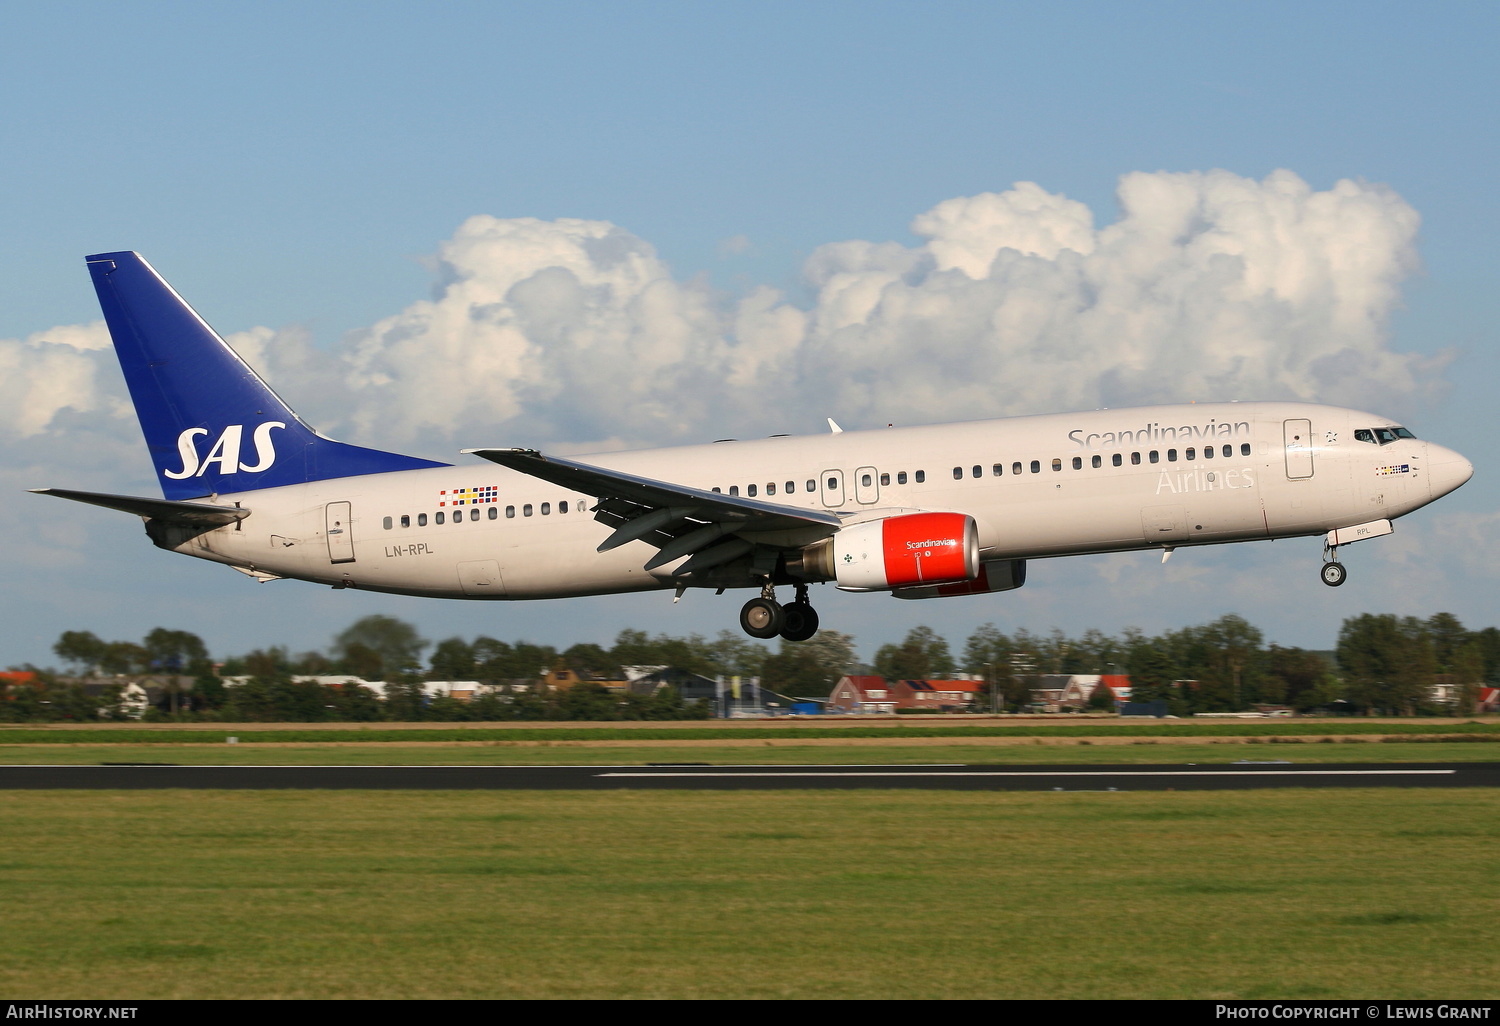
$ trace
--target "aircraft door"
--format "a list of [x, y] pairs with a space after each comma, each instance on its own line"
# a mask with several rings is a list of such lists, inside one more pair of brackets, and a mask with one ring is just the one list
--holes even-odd
[[1314, 471], [1310, 419], [1289, 419], [1284, 422], [1284, 433], [1286, 472], [1288, 479], [1297, 480], [1312, 478]]
[[827, 470], [822, 473], [820, 480], [822, 503], [828, 507], [838, 507], [843, 505], [846, 500], [844, 487], [843, 472], [839, 470]]
[[325, 528], [330, 562], [334, 564], [354, 562], [355, 556], [353, 546], [351, 518], [351, 502], [344, 501], [327, 504], [325, 514], [326, 521]]
[[855, 487], [856, 499], [858, 503], [867, 505], [876, 503], [879, 498], [878, 472], [872, 467], [861, 467], [855, 471]]
[[466, 595], [476, 597], [502, 597], [504, 593], [503, 575], [497, 560], [481, 560], [458, 563], [458, 571], [461, 587]]

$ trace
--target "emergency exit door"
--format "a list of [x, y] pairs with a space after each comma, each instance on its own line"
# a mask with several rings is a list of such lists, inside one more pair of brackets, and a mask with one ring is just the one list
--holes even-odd
[[1312, 478], [1314, 471], [1310, 419], [1289, 419], [1284, 422], [1285, 461], [1287, 477], [1293, 480]]
[[351, 502], [344, 501], [327, 504], [325, 532], [330, 560], [333, 564], [355, 562], [351, 525]]

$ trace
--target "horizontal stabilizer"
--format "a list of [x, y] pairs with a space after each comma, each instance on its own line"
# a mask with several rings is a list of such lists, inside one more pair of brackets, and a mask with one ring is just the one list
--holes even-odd
[[227, 525], [248, 517], [252, 510], [238, 507], [228, 507], [199, 503], [49, 488], [31, 490], [36, 493], [50, 495], [134, 514], [152, 520], [192, 527], [207, 527]]

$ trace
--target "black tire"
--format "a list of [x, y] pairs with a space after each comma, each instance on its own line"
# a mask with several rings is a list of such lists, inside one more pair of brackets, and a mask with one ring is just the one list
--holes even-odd
[[742, 608], [740, 616], [741, 627], [748, 635], [760, 639], [769, 639], [779, 636], [785, 624], [784, 608], [773, 600], [762, 598], [756, 598], [747, 602]]
[[1347, 570], [1338, 562], [1328, 562], [1323, 565], [1321, 572], [1321, 578], [1324, 584], [1333, 587], [1341, 586], [1347, 578]]
[[819, 624], [818, 614], [809, 603], [795, 601], [782, 608], [785, 618], [784, 626], [780, 634], [783, 639], [795, 642], [807, 641], [816, 634]]

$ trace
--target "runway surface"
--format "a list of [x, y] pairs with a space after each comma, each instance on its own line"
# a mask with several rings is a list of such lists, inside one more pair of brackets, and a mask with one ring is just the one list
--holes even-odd
[[1249, 761], [1231, 764], [1192, 765], [1050, 766], [1045, 765], [793, 766], [717, 766], [686, 764], [620, 767], [582, 766], [184, 766], [149, 764], [0, 766], [0, 789], [302, 789], [561, 790], [633, 789], [722, 790], [765, 789], [905, 789], [1075, 791], [1186, 790], [1310, 787], [1500, 787], [1500, 763], [1360, 764], [1303, 764]]

